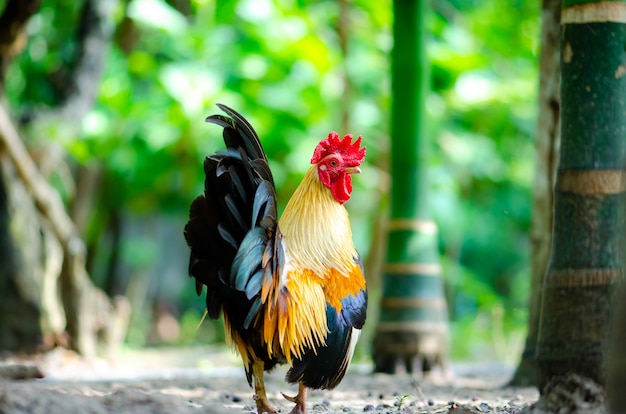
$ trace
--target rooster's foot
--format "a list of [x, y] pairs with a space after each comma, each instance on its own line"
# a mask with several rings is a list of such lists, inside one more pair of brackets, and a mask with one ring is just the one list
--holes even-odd
[[257, 407], [257, 413], [260, 414], [266, 413], [269, 414], [278, 414], [278, 412], [275, 407], [272, 406], [269, 402], [266, 397], [261, 396], [257, 395], [254, 395], [254, 399], [256, 403]]
[[285, 399], [296, 404], [294, 408], [290, 412], [290, 414], [306, 414], [306, 393], [307, 395], [306, 388], [300, 383], [298, 394], [294, 397], [288, 396], [283, 393], [282, 394]]

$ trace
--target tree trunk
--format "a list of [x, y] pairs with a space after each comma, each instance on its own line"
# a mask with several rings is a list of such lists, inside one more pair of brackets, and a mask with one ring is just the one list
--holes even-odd
[[513, 386], [537, 385], [536, 350], [543, 281], [549, 263], [553, 221], [553, 190], [555, 182], [560, 139], [560, 40], [561, 0], [543, 0], [541, 17], [542, 21], [538, 119], [536, 133], [536, 161], [533, 200], [533, 213], [530, 236], [531, 246], [531, 279], [529, 308], [528, 331], [524, 349], [520, 363], [509, 384]]
[[[85, 269], [85, 246], [59, 195], [47, 182], [28, 152], [10, 115], [3, 95], [5, 71], [12, 59], [26, 43], [24, 29], [29, 17], [37, 11], [39, 0], [8, 0], [0, 19], [0, 264], [0, 350], [29, 351], [58, 344], [68, 346], [88, 357], [94, 356], [99, 345], [103, 345], [103, 351], [110, 354], [123, 338], [123, 330], [129, 315], [127, 303], [122, 298], [112, 301], [93, 285]], [[78, 32], [79, 50], [67, 83], [61, 106], [42, 117], [46, 122], [57, 123], [63, 122], [78, 130], [79, 121], [93, 104], [102, 71], [106, 46], [112, 34], [112, 15], [118, 0], [85, 0]]]
[[14, 174], [5, 168], [0, 174], [0, 256], [4, 259], [0, 261], [0, 349], [9, 350], [34, 350], [41, 346], [45, 333], [41, 325], [42, 311], [37, 305], [40, 301], [40, 292], [32, 288], [40, 285], [38, 266], [42, 244], [38, 236], [38, 221], [28, 219], [37, 213], [26, 191]]
[[555, 190], [554, 227], [551, 259], [543, 288], [543, 302], [537, 346], [538, 384], [543, 393], [546, 384], [568, 373], [573, 373], [603, 384], [605, 379], [602, 364], [617, 285], [622, 276], [624, 241], [624, 211], [626, 180], [624, 157], [626, 150], [626, 60], [624, 46], [626, 42], [626, 2], [585, 2], [578, 0], [564, 0], [562, 18], [561, 74], [562, 124], [561, 150]]
[[[0, 150], [0, 345], [0, 349], [9, 350], [34, 350], [40, 347], [48, 336], [54, 336], [50, 324], [45, 322], [42, 310], [38, 305], [41, 299], [41, 291], [36, 287], [41, 285], [42, 270], [40, 266], [45, 253], [41, 236], [43, 230], [39, 224], [36, 209], [27, 191], [10, 163], [7, 153]], [[22, 49], [26, 42], [25, 26], [29, 19], [39, 8], [40, 0], [8, 1], [0, 17], [0, 105], [4, 105], [4, 77], [11, 61]]]
[[380, 319], [375, 333], [373, 354], [376, 372], [392, 373], [403, 367], [408, 371], [428, 371], [434, 364], [442, 363], [447, 347], [447, 306], [444, 298], [439, 255], [437, 247], [437, 227], [428, 213], [426, 199], [424, 143], [427, 131], [426, 126], [425, 101], [429, 88], [429, 74], [426, 56], [424, 17], [426, 9], [426, 0], [412, 1], [397, 0], [393, 2], [394, 8], [394, 23], [393, 27], [394, 45], [391, 58], [392, 75], [391, 170], [391, 217], [387, 231], [387, 246], [386, 263], [383, 270], [383, 290]]

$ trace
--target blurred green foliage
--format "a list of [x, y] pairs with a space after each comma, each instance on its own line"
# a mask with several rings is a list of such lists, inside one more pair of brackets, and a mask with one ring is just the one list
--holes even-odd
[[[76, 121], [80, 135], [67, 135], [62, 126], [49, 128], [30, 139], [51, 141], [65, 149], [76, 164], [102, 166], [104, 179], [95, 191], [97, 200], [86, 239], [96, 241], [106, 238], [112, 215], [121, 215], [123, 226], [142, 216], [163, 217], [180, 224], [180, 235], [163, 244], [139, 234], [127, 235], [121, 269], [130, 274], [146, 270], [151, 277], [144, 283], [166, 284], [153, 264], [172, 244], [184, 249], [182, 228], [190, 201], [202, 191], [202, 158], [222, 146], [219, 129], [202, 122], [206, 116], [216, 112], [215, 102], [223, 102], [244, 114], [258, 130], [270, 160], [283, 206], [307, 168], [313, 146], [331, 130], [363, 136], [369, 152], [363, 174], [356, 179], [353, 200], [348, 204], [357, 246], [365, 257], [382, 240], [373, 240], [373, 223], [386, 214], [388, 178], [389, 53], [391, 46], [391, 2], [387, 0], [188, 0], [132, 0], [118, 4], [115, 40], [106, 53], [107, 60], [96, 103], [84, 119]], [[453, 326], [453, 356], [476, 356], [468, 342], [481, 337], [483, 319], [493, 320], [493, 309], [503, 310], [498, 320], [505, 335], [525, 330], [529, 275], [529, 231], [534, 160], [533, 145], [537, 82], [537, 54], [539, 38], [539, 2], [518, 0], [433, 0], [428, 27], [433, 91], [425, 105], [431, 118], [429, 173], [431, 210], [440, 228], [441, 249]], [[48, 0], [28, 25], [29, 43], [8, 72], [7, 94], [14, 113], [22, 116], [59, 103], [57, 75], [71, 66], [77, 50], [76, 27], [83, 1]], [[197, 317], [183, 316], [183, 343], [198, 333], [189, 327], [198, 321], [203, 304], [186, 278], [186, 257], [179, 257], [179, 284], [187, 283], [173, 297], [180, 313], [189, 312]], [[129, 340], [138, 344], [144, 343], [151, 315], [136, 316]], [[156, 295], [167, 295], [167, 289], [157, 289]], [[96, 255], [113, 254], [102, 248]]]

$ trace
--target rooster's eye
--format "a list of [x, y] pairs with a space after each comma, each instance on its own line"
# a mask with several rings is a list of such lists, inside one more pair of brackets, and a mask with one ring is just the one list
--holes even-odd
[[331, 167], [336, 167], [338, 164], [337, 160], [331, 160], [329, 163]]

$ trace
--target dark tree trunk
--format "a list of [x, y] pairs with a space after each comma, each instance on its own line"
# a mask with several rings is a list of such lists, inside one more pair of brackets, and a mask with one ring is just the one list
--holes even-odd
[[436, 364], [442, 364], [447, 350], [448, 317], [441, 276], [441, 268], [437, 244], [437, 226], [431, 218], [427, 209], [424, 142], [428, 131], [426, 127], [425, 101], [429, 88], [429, 74], [426, 52], [425, 20], [426, 4], [425, 0], [413, 1], [397, 0], [393, 2], [394, 8], [394, 23], [393, 28], [394, 46], [391, 57], [392, 79], [391, 166], [391, 217], [387, 231], [387, 246], [386, 263], [383, 270], [383, 293], [380, 316], [375, 335], [373, 354], [376, 372], [392, 373], [401, 368], [410, 371], [428, 371]]
[[543, 0], [541, 17], [542, 21], [538, 119], [536, 133], [536, 162], [533, 198], [533, 213], [530, 238], [531, 244], [531, 278], [529, 308], [528, 331], [525, 345], [520, 362], [509, 385], [525, 386], [537, 384], [536, 347], [541, 303], [542, 287], [549, 260], [552, 238], [553, 216], [553, 190], [555, 182], [560, 139], [560, 40], [561, 0]]
[[622, 276], [624, 247], [624, 203], [626, 199], [626, 175], [624, 171], [624, 157], [626, 149], [626, 25], [624, 21], [626, 2], [587, 2], [565, 0], [563, 4], [562, 19], [561, 68], [562, 130], [561, 147], [555, 193], [554, 227], [551, 259], [543, 288], [543, 302], [537, 346], [538, 382], [542, 392], [547, 383], [571, 372], [603, 385], [605, 374], [602, 363], [607, 340], [617, 285]]
[[[39, 306], [40, 300], [39, 292], [28, 287], [40, 285], [40, 281], [36, 280], [40, 270], [33, 264], [39, 263], [26, 256], [31, 255], [41, 249], [41, 242], [36, 232], [37, 221], [28, 220], [29, 216], [37, 214], [25, 190], [10, 172], [2, 171], [0, 182], [0, 257], [4, 258], [0, 262], [0, 349], [9, 350], [34, 350], [40, 347], [45, 333], [41, 324], [42, 312]], [[20, 205], [20, 209], [15, 210], [16, 204]]]
[[[42, 318], [42, 310], [40, 304], [41, 293], [36, 287], [41, 285], [41, 255], [43, 248], [39, 223], [36, 210], [26, 190], [8, 161], [6, 152], [0, 151], [0, 220], [0, 349], [11, 350], [34, 350], [41, 346], [47, 333]], [[25, 26], [29, 19], [39, 8], [40, 0], [8, 0], [0, 18], [0, 105], [4, 105], [4, 80], [8, 67], [13, 59], [22, 49], [26, 42]]]

